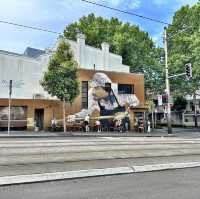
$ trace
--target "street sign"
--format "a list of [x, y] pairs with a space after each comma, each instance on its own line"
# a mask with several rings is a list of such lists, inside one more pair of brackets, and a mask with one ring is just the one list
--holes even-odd
[[163, 95], [159, 95], [157, 96], [158, 100], [158, 106], [162, 106], [163, 105], [162, 96]]

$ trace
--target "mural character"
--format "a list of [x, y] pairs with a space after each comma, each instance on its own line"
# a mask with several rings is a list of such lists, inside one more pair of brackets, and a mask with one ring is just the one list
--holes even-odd
[[117, 84], [113, 84], [109, 77], [104, 73], [94, 73], [93, 79], [89, 82], [88, 101], [88, 109], [83, 109], [81, 112], [77, 113], [73, 116], [71, 116], [75, 119], [76, 117], [83, 118], [87, 115], [92, 115], [93, 112], [97, 110], [100, 114], [100, 118], [98, 119], [104, 119], [105, 117], [105, 122], [108, 117], [113, 118], [113, 122], [114, 121], [124, 120], [124, 118], [128, 117], [130, 107], [135, 107], [139, 105], [139, 101], [135, 94], [118, 94]]

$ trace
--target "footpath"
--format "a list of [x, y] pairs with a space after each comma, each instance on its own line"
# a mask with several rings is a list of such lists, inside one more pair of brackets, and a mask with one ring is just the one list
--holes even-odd
[[71, 132], [69, 131], [65, 133], [61, 132], [46, 132], [42, 131], [38, 132], [30, 131], [11, 131], [9, 135], [7, 131], [0, 131], [0, 139], [3, 138], [41, 138], [70, 137], [193, 137], [197, 138], [200, 137], [200, 129], [192, 128], [173, 128], [173, 132], [172, 134], [168, 134], [167, 132], [167, 128], [165, 127], [161, 129], [154, 129], [154, 131], [150, 133], [142, 132], [138, 132], [132, 131], [120, 133], [121, 132], [100, 132], [102, 133], [94, 132], [87, 132], [89, 133], [83, 132]]
[[22, 131], [12, 131], [8, 134], [6, 131], [0, 131], [0, 139], [3, 138], [39, 138], [58, 137], [166, 137], [177, 136], [174, 134], [170, 134], [172, 135], [167, 134], [167, 132], [162, 130], [163, 131], [157, 131], [149, 133], [139, 132], [141, 133], [135, 132], [122, 132], [124, 133], [116, 132], [100, 132], [102, 133], [95, 132], [91, 132], [85, 133], [87, 132], [65, 132], [67, 133], [59, 132], [40, 132]]

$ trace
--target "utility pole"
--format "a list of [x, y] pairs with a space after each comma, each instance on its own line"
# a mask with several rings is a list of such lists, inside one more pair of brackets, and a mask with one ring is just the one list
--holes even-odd
[[170, 99], [171, 99], [170, 95], [170, 91], [169, 76], [168, 61], [168, 52], [167, 37], [167, 29], [165, 26], [164, 31], [164, 42], [165, 58], [165, 63], [166, 79], [166, 91], [168, 100], [167, 101], [167, 116], [168, 130], [168, 134], [172, 134], [171, 118], [171, 108]]

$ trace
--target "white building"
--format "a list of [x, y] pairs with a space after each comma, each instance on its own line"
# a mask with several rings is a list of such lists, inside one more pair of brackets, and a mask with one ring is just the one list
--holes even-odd
[[[46, 71], [50, 55], [53, 50], [55, 50], [59, 42], [58, 40], [54, 48], [43, 50], [45, 51], [29, 48], [27, 48], [24, 54], [19, 54], [11, 52], [0, 50], [0, 98], [8, 98], [8, 85], [5, 84], [10, 80], [14, 80], [14, 85], [12, 97], [18, 99], [33, 99], [36, 95], [46, 99], [51, 98], [43, 89], [39, 83], [43, 76], [44, 71]], [[66, 41], [70, 44], [80, 68], [89, 69], [101, 70], [119, 72], [124, 72], [129, 73], [129, 66], [123, 65], [122, 62], [122, 57], [118, 55], [109, 52], [109, 45], [106, 43], [102, 43], [102, 48], [100, 49], [94, 48], [85, 44], [85, 36], [81, 34], [78, 35], [77, 42], [69, 40]]]

